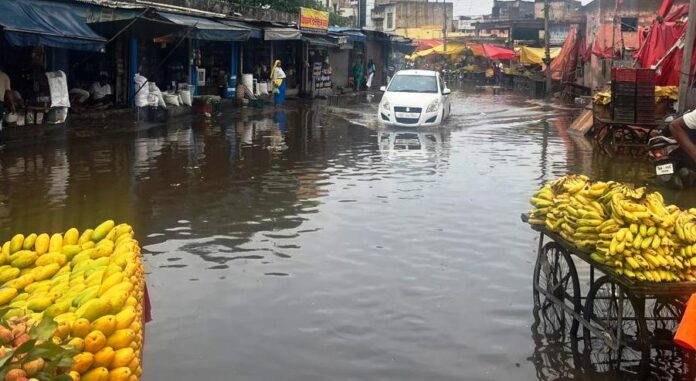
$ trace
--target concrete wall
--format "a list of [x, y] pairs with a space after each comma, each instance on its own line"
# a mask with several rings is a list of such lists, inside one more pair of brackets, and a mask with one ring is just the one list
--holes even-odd
[[[564, 21], [570, 18], [576, 18], [581, 16], [580, 8], [582, 7], [582, 3], [580, 1], [572, 0], [550, 0], [549, 17], [551, 21]], [[536, 0], [535, 5], [535, 18], [540, 19], [544, 18], [544, 0]]]
[[534, 18], [535, 4], [529, 1], [515, 0], [510, 1], [506, 0], [494, 0], [494, 2], [491, 14], [492, 18], [497, 19], [530, 19]]
[[[622, 32], [620, 23], [613, 24], [614, 13], [617, 18], [630, 17], [638, 18], [638, 29], [651, 25], [656, 15], [661, 2], [652, 0], [624, 0], [618, 8], [613, 0], [596, 0], [582, 8], [586, 18], [585, 37], [588, 44], [595, 42], [600, 48], [610, 48], [614, 42], [615, 49], [620, 49], [622, 45], [628, 50], [639, 49], [639, 32]], [[610, 80], [609, 59], [603, 59], [593, 55], [589, 63], [585, 63], [583, 85], [593, 88], [600, 88]], [[676, 0], [675, 4], [684, 3], [686, 0]]]
[[[373, 21], [377, 30], [395, 32], [400, 29], [419, 28], [435, 25], [440, 26], [445, 24], [451, 29], [451, 20], [453, 17], [453, 3], [444, 3], [427, 2], [418, 0], [412, 1], [393, 1], [390, 3], [382, 4], [374, 8], [372, 12]], [[393, 14], [392, 27], [389, 29], [389, 14]]]
[[350, 61], [350, 50], [346, 49], [342, 50], [338, 49], [333, 49], [329, 51], [329, 58], [332, 69], [333, 70], [332, 81], [334, 85], [346, 88], [348, 85], [348, 78], [353, 64]]

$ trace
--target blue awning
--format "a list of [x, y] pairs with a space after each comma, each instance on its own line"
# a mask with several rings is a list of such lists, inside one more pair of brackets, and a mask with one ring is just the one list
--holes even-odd
[[14, 1], [0, 1], [0, 26], [8, 43], [14, 46], [48, 46], [57, 48], [92, 51], [100, 51], [104, 49], [105, 39], [97, 34], [87, 26], [83, 19], [78, 16], [69, 4], [30, 0], [16, 0]]
[[245, 23], [240, 21], [226, 20], [220, 20], [218, 21], [226, 25], [250, 30], [251, 34], [250, 34], [249, 38], [254, 39], [263, 39], [263, 32], [261, 28], [254, 27]]
[[249, 39], [252, 33], [252, 29], [236, 25], [229, 25], [206, 18], [163, 12], [156, 12], [162, 17], [176, 24], [188, 26], [195, 29], [195, 33], [191, 34], [192, 37], [200, 40], [217, 41], [245, 41]]
[[366, 35], [362, 33], [360, 29], [343, 27], [337, 27], [333, 26], [329, 28], [329, 33], [334, 34], [340, 36], [345, 36], [348, 42], [366, 42]]

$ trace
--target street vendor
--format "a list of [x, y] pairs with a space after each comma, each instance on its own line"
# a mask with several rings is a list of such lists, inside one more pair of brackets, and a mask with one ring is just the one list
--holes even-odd
[[279, 105], [285, 103], [286, 83], [286, 75], [282, 68], [280, 60], [276, 60], [273, 65], [271, 72], [271, 79], [273, 90], [274, 97], [274, 101], [275, 105]]
[[89, 92], [91, 97], [89, 101], [93, 104], [107, 104], [113, 102], [113, 98], [111, 86], [108, 82], [108, 77], [103, 74], [99, 76], [99, 81], [93, 83], [90, 88]]
[[671, 122], [669, 127], [672, 135], [677, 141], [682, 149], [684, 150], [694, 163], [696, 163], [696, 109], [685, 114], [681, 117]]

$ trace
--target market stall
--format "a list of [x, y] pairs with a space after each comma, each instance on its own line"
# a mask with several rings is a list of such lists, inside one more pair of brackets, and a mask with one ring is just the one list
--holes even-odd
[[[684, 310], [686, 298], [696, 291], [696, 264], [694, 246], [696, 242], [696, 215], [672, 205], [665, 205], [660, 193], [647, 193], [645, 189], [614, 182], [590, 182], [586, 176], [569, 175], [551, 182], [535, 193], [531, 201], [535, 208], [530, 214], [523, 215], [523, 220], [539, 233], [538, 253], [533, 278], [535, 303], [547, 314], [557, 314], [557, 318], [570, 324], [572, 336], [582, 325], [584, 346], [588, 352], [604, 356], [610, 367], [628, 358], [636, 362], [635, 366], [645, 367], [652, 348], [671, 344], [674, 329]], [[585, 296], [581, 293], [581, 284], [574, 258], [589, 264], [589, 290]]]

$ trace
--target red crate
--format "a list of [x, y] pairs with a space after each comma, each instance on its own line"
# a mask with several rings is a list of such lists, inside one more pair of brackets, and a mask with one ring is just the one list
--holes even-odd
[[636, 82], [637, 78], [637, 70], [633, 68], [612, 68], [612, 80], [619, 82]]
[[656, 74], [655, 70], [651, 69], [647, 68], [649, 69], [637, 69], [636, 72], [636, 81], [639, 83], [653, 83], [653, 85], [656, 81]]

